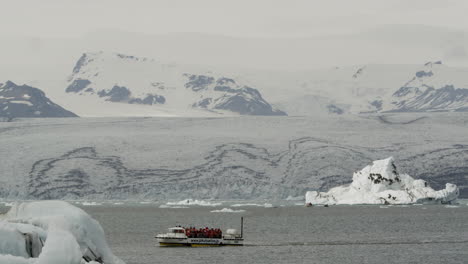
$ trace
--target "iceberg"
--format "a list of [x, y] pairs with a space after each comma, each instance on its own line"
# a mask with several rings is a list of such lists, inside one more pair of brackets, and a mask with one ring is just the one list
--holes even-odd
[[99, 223], [82, 210], [66, 202], [60, 201], [38, 201], [14, 204], [6, 215], [0, 215], [0, 263], [19, 264], [83, 264], [87, 263], [94, 264], [125, 264], [122, 260], [113, 255], [105, 239], [104, 231]]
[[455, 202], [459, 195], [459, 188], [454, 184], [447, 183], [445, 189], [437, 191], [431, 188], [427, 182], [421, 179], [415, 179], [408, 175], [403, 173], [399, 173], [392, 157], [389, 158], [375, 161], [360, 171], [354, 173], [352, 184], [345, 186], [339, 186], [331, 189], [327, 192], [307, 191], [305, 197], [306, 204], [399, 204], [434, 203], [449, 204]]

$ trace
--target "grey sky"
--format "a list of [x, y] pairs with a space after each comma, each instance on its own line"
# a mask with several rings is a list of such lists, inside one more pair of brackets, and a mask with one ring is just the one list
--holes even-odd
[[176, 32], [193, 32], [245, 37], [304, 37], [359, 32], [381, 25], [392, 24], [415, 24], [435, 26], [465, 31], [468, 27], [468, 20], [465, 13], [468, 8], [468, 1], [464, 0], [318, 0], [150, 0], [7, 0], [0, 0], [2, 8], [2, 15], [0, 15], [0, 32], [4, 35], [18, 35], [52, 37], [73, 37], [104, 29], [113, 29], [150, 34], [162, 34]]

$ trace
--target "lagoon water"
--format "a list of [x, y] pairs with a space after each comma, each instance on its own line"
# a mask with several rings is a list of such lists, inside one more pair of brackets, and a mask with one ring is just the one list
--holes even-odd
[[[213, 207], [195, 207], [179, 209], [169, 208], [159, 208], [159, 205], [106, 205], [88, 206], [82, 207], [102, 224], [105, 229], [108, 241], [114, 253], [129, 264], [178, 263], [320, 263], [468, 263], [468, 207], [465, 202], [458, 206], [430, 205], [398, 206], [339, 206], [306, 208], [299, 206], [286, 206], [273, 208], [249, 207], [233, 208], [247, 210], [242, 213], [213, 213], [209, 211], [230, 206], [228, 205]], [[239, 228], [241, 215], [245, 217], [245, 247], [199, 248], [167, 248], [157, 246], [155, 235], [174, 225], [211, 226], [224, 228]]]
[[[463, 200], [458, 206], [430, 205], [392, 206], [339, 206], [306, 208], [301, 206], [284, 205], [273, 208], [255, 207], [231, 207], [226, 203], [217, 207], [159, 208], [160, 204], [118, 203], [85, 203], [77, 204], [99, 221], [105, 230], [107, 239], [114, 253], [129, 264], [178, 263], [231, 263], [235, 264], [262, 263], [418, 263], [468, 263], [468, 200]], [[174, 225], [208, 226], [226, 228], [239, 228], [241, 215], [245, 217], [245, 247], [195, 248], [175, 248], [159, 247], [154, 236]], [[214, 213], [210, 211], [228, 208], [246, 211], [241, 213]], [[5, 213], [9, 208], [0, 205], [0, 213]]]

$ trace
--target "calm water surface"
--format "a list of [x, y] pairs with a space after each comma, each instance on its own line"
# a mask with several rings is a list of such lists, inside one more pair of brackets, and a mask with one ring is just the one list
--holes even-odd
[[[468, 263], [468, 206], [464, 204], [457, 207], [433, 206], [422, 205], [405, 207], [391, 206], [387, 207], [373, 206], [340, 206], [307, 208], [295, 206], [272, 208], [244, 207], [245, 213], [210, 213], [211, 210], [227, 207], [199, 207], [183, 209], [160, 208], [156, 205], [147, 205], [91, 206], [83, 208], [101, 223], [105, 230], [108, 241], [114, 253], [129, 264], [170, 263], [349, 263]], [[245, 227], [244, 232], [246, 247], [196, 248], [159, 248], [154, 237], [159, 232], [164, 232], [167, 228], [177, 224], [220, 227], [224, 229], [231, 227], [239, 228], [241, 215], [245, 217]]]

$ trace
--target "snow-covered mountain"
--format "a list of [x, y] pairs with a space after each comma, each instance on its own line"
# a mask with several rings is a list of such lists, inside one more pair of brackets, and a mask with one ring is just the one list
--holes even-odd
[[[257, 89], [250, 87], [224, 75], [211, 72], [205, 72], [198, 70], [192, 71], [176, 65], [165, 64], [153, 59], [143, 58], [115, 53], [98, 52], [83, 54], [76, 64], [68, 81], [68, 85], [65, 91], [70, 94], [74, 94], [83, 97], [97, 97], [105, 101], [122, 104], [135, 104], [152, 106], [157, 105], [164, 109], [171, 109], [176, 112], [187, 111], [193, 108], [222, 113], [235, 113], [243, 115], [286, 115], [286, 113], [275, 109], [265, 100]], [[77, 96], [76, 101], [81, 99]]]
[[77, 115], [67, 110], [56, 104], [46, 97], [45, 93], [39, 89], [25, 85], [18, 85], [8, 80], [5, 84], [0, 83], [0, 117], [11, 119], [11, 118], [26, 117], [77, 117]]
[[415, 73], [414, 77], [411, 79], [393, 94], [390, 103], [394, 106], [389, 108], [390, 111], [408, 112], [415, 111], [468, 111], [468, 79], [467, 75], [468, 71], [461, 71], [457, 72], [449, 71], [439, 62], [434, 63], [430, 63], [425, 64], [424, 69]]
[[32, 86], [41, 88], [55, 102], [81, 116], [88, 117], [127, 116], [192, 116], [275, 115], [306, 116], [352, 114], [375, 112], [413, 112], [468, 111], [468, 68], [452, 67], [439, 61], [431, 62], [419, 65], [396, 65], [372, 64], [297, 71], [272, 71], [248, 69], [229, 69], [196, 65], [187, 65], [109, 52], [83, 53], [75, 64], [71, 74], [64, 84], [64, 76], [57, 76], [56, 80], [25, 82]]
[[71, 74], [64, 84], [65, 76], [56, 76], [56, 80], [41, 80], [26, 82], [30, 85], [43, 89], [53, 101], [81, 116], [88, 117], [125, 116], [193, 116], [274, 115], [306, 116], [326, 115], [355, 114], [372, 112], [467, 111], [468, 69], [446, 65], [439, 61], [418, 65], [404, 65], [374, 64], [333, 67], [325, 69], [314, 69], [299, 71], [275, 71], [190, 65], [108, 52], [83, 53], [75, 64]]
[[261, 93], [268, 97], [270, 102], [278, 106], [292, 116], [299, 115], [334, 114], [377, 112], [452, 111], [466, 111], [468, 104], [467, 94], [468, 88], [468, 68], [451, 67], [437, 61], [419, 65], [367, 65], [333, 68], [300, 72], [243, 72], [240, 78], [262, 88]]

